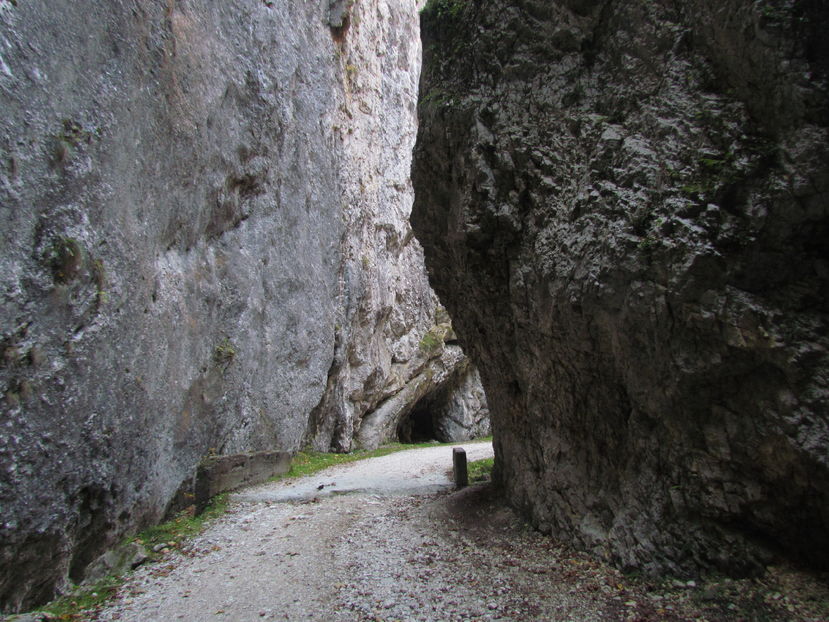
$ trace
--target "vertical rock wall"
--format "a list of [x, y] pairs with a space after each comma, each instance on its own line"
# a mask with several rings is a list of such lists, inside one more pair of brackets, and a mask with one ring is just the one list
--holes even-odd
[[[449, 318], [429, 286], [421, 247], [408, 224], [414, 194], [410, 180], [411, 154], [417, 134], [416, 106], [421, 50], [415, 2], [331, 2], [332, 7], [347, 6], [341, 26], [335, 26], [335, 55], [343, 92], [333, 127], [343, 153], [341, 166], [342, 204], [345, 226], [342, 267], [339, 277], [335, 351], [328, 377], [328, 389], [312, 413], [306, 433], [307, 441], [319, 450], [348, 451], [355, 444], [368, 449], [398, 438], [398, 425], [421, 398], [441, 392], [461, 401], [482, 392], [479, 381], [464, 385], [452, 385], [455, 370], [469, 366], [459, 346], [444, 347], [444, 340], [452, 336]], [[470, 416], [482, 419], [486, 414], [485, 397], [478, 408], [470, 408]]]
[[[436, 322], [437, 300], [429, 287], [420, 246], [413, 235], [408, 221], [413, 197], [410, 177], [411, 155], [416, 135], [416, 106], [421, 48], [414, 2], [361, 2], [333, 4], [350, 6], [335, 34], [335, 63], [342, 90], [332, 127], [341, 155], [341, 208], [345, 231], [342, 241], [343, 260], [338, 282], [337, 343], [328, 378], [329, 389], [311, 417], [307, 439], [320, 450], [348, 451], [361, 424], [362, 416], [401, 391], [410, 380], [424, 372], [430, 360], [440, 356], [442, 351], [418, 347], [422, 338]], [[372, 446], [389, 437], [364, 438], [364, 444]]]
[[408, 172], [413, 139], [420, 45], [415, 0], [316, 1], [262, 0], [131, 0], [0, 2], [0, 317], [0, 609], [13, 610], [50, 598], [66, 579], [80, 580], [89, 561], [123, 534], [159, 519], [204, 456], [264, 449], [296, 450], [305, 440], [321, 448], [348, 449], [364, 414], [398, 391], [443, 353], [419, 347], [435, 320], [436, 306], [407, 219], [412, 200]]
[[828, 292], [829, 176], [826, 30], [829, 11], [819, 2], [557, 0], [431, 1], [423, 16], [424, 64], [420, 100], [420, 128], [413, 169], [416, 199], [412, 217], [436, 290], [454, 318], [460, 341], [480, 368], [492, 411], [497, 473], [513, 503], [527, 512], [538, 526], [629, 568], [686, 573], [713, 566], [734, 573], [754, 572], [778, 552], [825, 568], [829, 554]]
[[209, 2], [58, 2], [2, 4], [2, 145], [0, 290], [3, 349], [3, 432], [0, 449], [2, 524], [0, 528], [0, 590], [4, 609], [48, 598], [63, 576], [79, 581], [88, 562], [124, 530], [160, 518], [174, 492], [204, 454], [299, 446], [307, 414], [322, 394], [333, 349], [337, 279], [343, 223], [339, 202], [339, 169], [335, 138], [329, 129], [337, 113], [332, 39], [315, 3]]

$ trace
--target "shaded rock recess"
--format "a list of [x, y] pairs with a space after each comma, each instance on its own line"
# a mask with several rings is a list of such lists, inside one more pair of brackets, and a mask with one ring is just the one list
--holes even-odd
[[[53, 597], [68, 581], [81, 581], [91, 561], [124, 536], [161, 519], [186, 493], [202, 458], [260, 451], [350, 450], [364, 417], [417, 383], [415, 400], [441, 388], [437, 367], [452, 378], [454, 366], [468, 365], [458, 347], [430, 338], [444, 321], [425, 275], [421, 250], [407, 221], [413, 196], [409, 179], [420, 51], [415, 0], [314, 1], [266, 0], [115, 0], [28, 2], [0, 1], [0, 368], [0, 611], [24, 609]], [[362, 438], [367, 447], [393, 437], [413, 403], [385, 409], [382, 430]]]
[[826, 569], [829, 558], [829, 308], [829, 156], [827, 90], [829, 8], [824, 3], [733, 0], [614, 0], [504, 1], [432, 0], [422, 16], [424, 62], [419, 105], [420, 126], [413, 169], [416, 198], [411, 221], [424, 249], [433, 285], [454, 319], [460, 342], [479, 367], [491, 407], [497, 474], [510, 499], [540, 527], [631, 570], [692, 574], [711, 567], [735, 574], [754, 573], [776, 554]]

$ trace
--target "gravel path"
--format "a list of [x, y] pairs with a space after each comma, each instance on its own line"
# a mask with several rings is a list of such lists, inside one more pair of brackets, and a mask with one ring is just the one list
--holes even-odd
[[[280, 481], [246, 489], [231, 496], [231, 509], [179, 553], [174, 553], [163, 563], [140, 568], [128, 581], [113, 604], [98, 614], [98, 620], [147, 621], [179, 620], [197, 622], [208, 620], [318, 620], [355, 619], [350, 609], [343, 611], [342, 595], [346, 593], [354, 565], [361, 556], [369, 567], [374, 563], [369, 557], [378, 553], [352, 548], [350, 543], [377, 534], [379, 543], [396, 534], [387, 514], [416, 503], [418, 496], [432, 496], [450, 490], [451, 448], [445, 446], [397, 452], [386, 456], [333, 467], [308, 478]], [[491, 443], [471, 443], [463, 445], [470, 461], [493, 455]]]
[[[102, 621], [212, 621], [243, 622], [263, 620], [416, 620], [428, 622], [470, 620], [710, 620], [825, 620], [826, 585], [793, 571], [772, 571], [765, 583], [672, 581], [656, 584], [631, 580], [606, 565], [572, 551], [531, 530], [504, 505], [490, 486], [475, 486], [450, 494], [451, 447], [440, 447], [408, 451], [336, 467], [309, 478], [267, 484], [234, 494], [230, 510], [180, 551], [171, 552], [162, 562], [139, 568], [120, 591], [114, 602], [91, 619]], [[464, 444], [470, 460], [493, 455], [490, 444]]]

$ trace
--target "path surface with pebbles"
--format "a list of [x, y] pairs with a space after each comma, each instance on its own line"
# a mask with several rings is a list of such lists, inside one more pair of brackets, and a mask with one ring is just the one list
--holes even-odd
[[[230, 510], [181, 550], [134, 572], [111, 605], [94, 618], [100, 621], [212, 621], [243, 622], [263, 620], [411, 620], [434, 621], [475, 620], [737, 620], [741, 619], [820, 620], [825, 611], [808, 606], [826, 599], [825, 585], [790, 571], [764, 579], [768, 583], [675, 581], [656, 584], [630, 580], [606, 565], [576, 553], [529, 529], [497, 496], [489, 486], [473, 486], [460, 492], [450, 492], [451, 447], [437, 447], [409, 451], [335, 467], [308, 478], [267, 484], [234, 494]], [[492, 455], [491, 444], [464, 444], [470, 461]], [[777, 590], [794, 576], [797, 599]]]

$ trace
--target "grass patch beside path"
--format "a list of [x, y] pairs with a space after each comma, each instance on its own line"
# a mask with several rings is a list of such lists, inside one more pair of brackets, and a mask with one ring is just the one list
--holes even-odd
[[468, 463], [468, 476], [470, 482], [480, 482], [491, 481], [492, 472], [494, 464], [494, 458], [486, 458]]
[[[171, 551], [180, 548], [184, 541], [197, 535], [205, 529], [208, 521], [224, 514], [228, 506], [228, 493], [223, 493], [213, 498], [201, 514], [195, 515], [191, 512], [183, 511], [167, 522], [148, 528], [135, 536], [126, 538], [120, 545], [124, 546], [131, 542], [136, 542], [145, 547], [148, 557], [144, 563], [152, 563]], [[125, 581], [128, 571], [118, 575], [107, 576], [93, 584], [76, 586], [66, 595], [42, 607], [40, 611], [50, 614], [55, 620], [65, 621], [84, 620], [89, 618], [84, 613], [101, 609]]]
[[229, 493], [222, 493], [212, 498], [202, 514], [194, 515], [191, 511], [185, 510], [181, 511], [171, 520], [145, 530], [132, 539], [148, 548], [153, 555], [152, 549], [163, 544], [170, 549], [179, 548], [183, 540], [194, 537], [204, 531], [207, 522], [224, 514], [229, 506]]
[[[101, 609], [123, 583], [124, 579], [120, 577], [108, 577], [90, 586], [77, 587], [69, 594], [48, 604], [39, 610], [49, 615], [48, 620], [74, 621], [88, 619], [84, 614], [90, 611]], [[15, 620], [12, 616], [9, 620]]]

